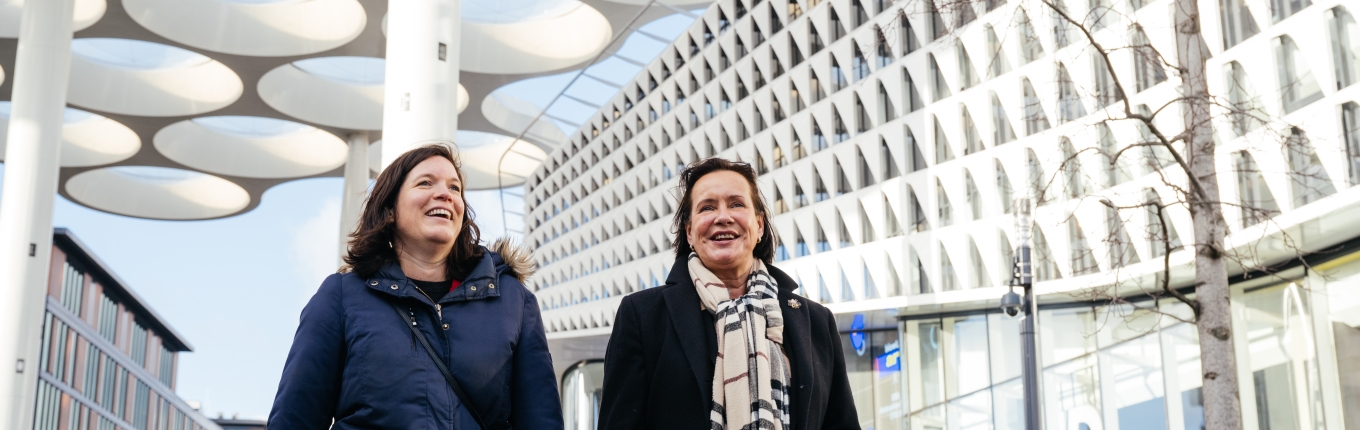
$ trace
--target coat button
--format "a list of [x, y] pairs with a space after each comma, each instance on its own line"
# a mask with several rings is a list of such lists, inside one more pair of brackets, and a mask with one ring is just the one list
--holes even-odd
[[392, 290], [397, 290], [399, 288], [396, 284], [392, 284], [390, 288]]
[[376, 280], [372, 280], [370, 283], [371, 286], [377, 286], [379, 283], [380, 282]]
[[476, 291], [477, 288], [474, 286], [472, 287], [470, 287], [471, 292], [472, 291]]
[[444, 330], [448, 330], [449, 328], [449, 324], [446, 323], [442, 325]]
[[489, 288], [494, 289], [495, 287], [494, 283], [490, 283], [492, 284], [489, 284]]

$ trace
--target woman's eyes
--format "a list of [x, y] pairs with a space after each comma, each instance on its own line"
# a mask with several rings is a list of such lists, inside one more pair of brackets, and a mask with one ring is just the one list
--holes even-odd
[[[430, 180], [422, 180], [416, 184], [417, 186], [424, 187], [428, 186], [432, 186], [435, 184]], [[453, 185], [448, 188], [455, 192], [462, 192], [462, 189], [460, 185]]]

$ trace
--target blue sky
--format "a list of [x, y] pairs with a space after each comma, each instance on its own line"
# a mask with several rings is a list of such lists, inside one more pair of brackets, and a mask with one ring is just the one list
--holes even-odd
[[[264, 418], [268, 413], [300, 311], [325, 276], [336, 271], [342, 180], [336, 177], [291, 181], [268, 190], [255, 210], [232, 218], [204, 221], [151, 221], [95, 211], [57, 196], [53, 226], [68, 228], [195, 347], [194, 352], [181, 355], [178, 392], [185, 400], [201, 402], [207, 416], [239, 414], [241, 418]], [[572, 72], [514, 83], [504, 91], [541, 106], [552, 102], [577, 72]], [[504, 235], [497, 191], [469, 192], [468, 203], [478, 214], [477, 221], [487, 241]], [[612, 57], [590, 68], [591, 74], [620, 83], [628, 81], [641, 69]], [[618, 54], [647, 63], [666, 45], [634, 34]], [[674, 15], [643, 26], [643, 30], [671, 40], [693, 21], [689, 16]], [[587, 78], [564, 91], [598, 103], [606, 101], [617, 91]], [[587, 118], [595, 109], [558, 102], [548, 109], [551, 114], [570, 119]]]

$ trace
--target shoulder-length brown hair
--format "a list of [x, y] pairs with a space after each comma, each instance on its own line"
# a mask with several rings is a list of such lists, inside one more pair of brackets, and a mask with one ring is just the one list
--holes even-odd
[[764, 232], [753, 252], [753, 256], [768, 264], [772, 264], [775, 250], [778, 245], [778, 237], [772, 224], [763, 194], [758, 187], [756, 171], [747, 163], [739, 163], [716, 157], [712, 157], [692, 163], [681, 172], [679, 182], [680, 201], [674, 216], [672, 228], [675, 232], [676, 257], [686, 256], [693, 251], [686, 234], [693, 212], [692, 190], [697, 181], [705, 175], [719, 171], [730, 171], [740, 174], [749, 185], [753, 208], [764, 227]]
[[[351, 233], [342, 271], [348, 269], [365, 279], [370, 278], [386, 264], [398, 261], [394, 247], [396, 240], [396, 216], [394, 208], [398, 195], [407, 176], [418, 164], [432, 157], [440, 157], [450, 160], [465, 188], [466, 184], [460, 159], [454, 150], [452, 142], [439, 142], [418, 147], [398, 157], [380, 173], [371, 192], [366, 199], [357, 229]], [[480, 242], [480, 231], [474, 221], [474, 212], [467, 204], [465, 192], [458, 196], [464, 199], [464, 217], [462, 225], [446, 263], [446, 273], [449, 279], [460, 279], [483, 257]]]

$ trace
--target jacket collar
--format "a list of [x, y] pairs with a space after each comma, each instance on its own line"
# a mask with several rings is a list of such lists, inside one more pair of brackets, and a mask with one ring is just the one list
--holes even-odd
[[[501, 272], [508, 268], [498, 255], [482, 247], [483, 257], [463, 280], [458, 288], [449, 292], [438, 303], [443, 304], [499, 297], [501, 288], [496, 282]], [[404, 273], [397, 262], [390, 262], [385, 265], [372, 277], [364, 282], [369, 289], [392, 296], [402, 298], [412, 298], [433, 307], [433, 303], [426, 297]]]
[[[662, 294], [682, 349], [699, 386], [702, 397], [700, 405], [711, 405], [714, 371], [707, 349], [704, 330], [716, 330], [702, 321], [700, 312], [702, 306], [688, 272], [688, 255], [676, 257]], [[803, 430], [806, 426], [810, 391], [805, 386], [812, 376], [813, 368], [808, 351], [814, 346], [807, 344], [810, 332], [810, 311], [806, 298], [796, 294], [797, 283], [787, 274], [773, 265], [766, 265], [768, 270], [777, 283], [779, 301], [785, 322], [784, 349], [789, 358], [792, 370], [789, 390], [791, 399], [790, 411], [793, 421], [790, 428]], [[790, 305], [798, 303], [796, 308]]]

